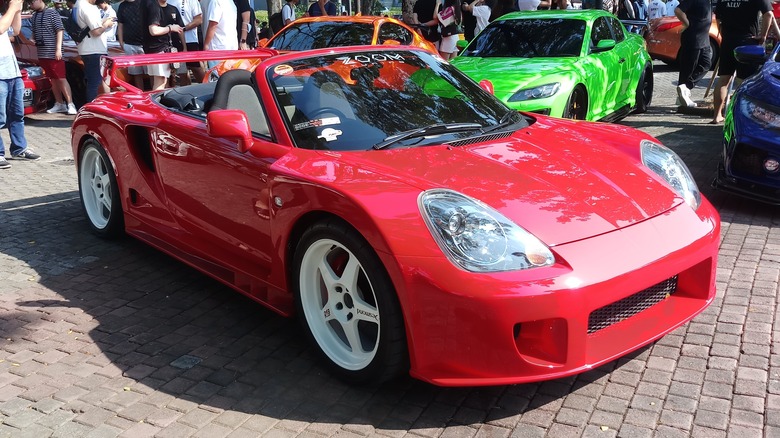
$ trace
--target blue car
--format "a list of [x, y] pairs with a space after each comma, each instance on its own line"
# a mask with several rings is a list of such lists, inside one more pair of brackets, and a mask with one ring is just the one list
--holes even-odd
[[723, 153], [717, 176], [713, 184], [716, 188], [769, 204], [780, 205], [780, 44], [778, 43], [767, 57], [763, 46], [747, 46], [736, 48], [735, 55], [739, 62], [747, 63], [764, 64], [760, 71], [746, 80], [737, 90], [726, 112], [724, 126]]

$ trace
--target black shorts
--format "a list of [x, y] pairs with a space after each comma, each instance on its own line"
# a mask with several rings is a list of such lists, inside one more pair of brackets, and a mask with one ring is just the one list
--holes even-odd
[[[201, 51], [202, 49], [200, 43], [196, 42], [193, 43], [189, 42], [187, 44], [186, 42], [187, 50], [188, 51]], [[189, 62], [185, 64], [189, 68], [198, 68], [202, 65], [198, 62]]]
[[744, 79], [754, 74], [758, 71], [758, 66], [744, 64], [737, 62], [734, 56], [734, 48], [746, 45], [754, 45], [758, 44], [758, 40], [752, 37], [746, 36], [735, 38], [724, 38], [721, 43], [720, 57], [718, 75], [723, 76], [733, 75], [736, 71], [737, 78]]

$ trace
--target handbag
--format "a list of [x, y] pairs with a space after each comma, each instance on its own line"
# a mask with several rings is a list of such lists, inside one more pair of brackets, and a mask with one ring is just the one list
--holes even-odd
[[440, 24], [444, 28], [456, 24], [455, 12], [453, 7], [450, 6], [441, 11], [437, 14], [437, 18]]
[[455, 23], [454, 23], [450, 25], [442, 28], [441, 33], [441, 37], [446, 37], [463, 33], [463, 31], [459, 25]]

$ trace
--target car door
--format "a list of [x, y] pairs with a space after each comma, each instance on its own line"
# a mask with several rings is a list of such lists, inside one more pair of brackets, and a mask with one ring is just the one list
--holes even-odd
[[[273, 160], [239, 152], [235, 141], [211, 138], [207, 135], [205, 120], [194, 129], [182, 130], [184, 114], [171, 113], [151, 132], [152, 144], [158, 173], [163, 186], [167, 205], [187, 237], [186, 244], [235, 271], [240, 271], [262, 279], [268, 275], [271, 256], [269, 168]], [[270, 138], [256, 135], [255, 142], [270, 141]]]
[[591, 30], [590, 43], [590, 52], [585, 60], [589, 64], [588, 69], [591, 73], [588, 77], [590, 81], [588, 89], [589, 103], [589, 108], [595, 119], [599, 119], [611, 112], [618, 92], [620, 78], [615, 73], [618, 57], [614, 49], [598, 52], [594, 51], [599, 41], [613, 39], [613, 35], [606, 16], [600, 16], [594, 22]]
[[641, 74], [643, 66], [637, 67], [636, 63], [637, 55], [635, 52], [637, 45], [633, 44], [630, 40], [626, 38], [626, 30], [622, 23], [614, 17], [610, 17], [610, 22], [614, 38], [616, 42], [615, 52], [618, 62], [616, 71], [619, 76], [619, 81], [618, 92], [616, 98], [616, 107], [618, 108], [629, 103], [629, 99], [634, 96], [635, 90], [630, 89], [632, 77]]

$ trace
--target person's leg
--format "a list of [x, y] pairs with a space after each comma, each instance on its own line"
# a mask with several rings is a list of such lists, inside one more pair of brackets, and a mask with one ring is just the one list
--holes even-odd
[[[8, 101], [9, 93], [9, 83], [11, 80], [4, 79], [0, 79], [0, 127], [6, 126], [6, 113]], [[0, 136], [0, 157], [4, 157], [5, 149], [4, 142], [2, 136]], [[8, 164], [6, 163], [4, 166]]]
[[689, 88], [694, 88], [697, 82], [702, 79], [709, 70], [711, 66], [712, 52], [709, 46], [707, 46], [698, 50], [697, 62], [692, 71], [690, 77], [691, 83]]
[[679, 64], [678, 85], [685, 85], [689, 90], [693, 88], [692, 73], [693, 73], [698, 62], [698, 50], [684, 45], [680, 49], [678, 59]]
[[728, 86], [731, 79], [731, 75], [720, 75], [713, 91], [714, 114], [712, 122], [715, 123], [720, 123], [724, 120], [723, 111], [724, 103], [726, 99]]
[[[24, 104], [23, 100], [24, 86], [23, 80], [19, 77], [11, 80], [9, 83], [9, 95], [6, 112], [6, 124], [9, 130], [11, 144], [9, 149], [12, 156], [16, 157], [24, 153], [27, 149], [27, 142], [24, 132]], [[38, 159], [37, 154], [30, 159]]]
[[95, 99], [101, 86], [102, 80], [100, 73], [100, 54], [91, 54], [89, 55], [83, 55], [82, 59], [84, 63], [84, 70], [86, 85], [86, 101], [90, 102]]

